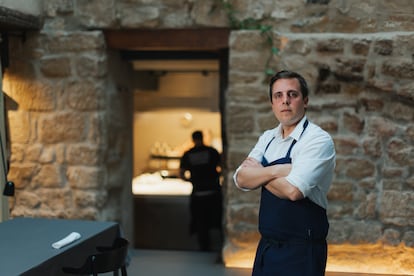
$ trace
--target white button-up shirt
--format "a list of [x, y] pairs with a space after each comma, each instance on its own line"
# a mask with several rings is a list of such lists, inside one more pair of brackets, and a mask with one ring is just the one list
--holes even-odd
[[[330, 135], [318, 126], [310, 122], [302, 135], [303, 125], [306, 120], [306, 116], [304, 116], [291, 134], [285, 138], [282, 137], [282, 126], [280, 125], [273, 129], [267, 130], [259, 137], [258, 141], [248, 156], [254, 158], [260, 163], [264, 157], [270, 162], [285, 157], [293, 139], [298, 140], [293, 147], [290, 156], [292, 160], [292, 170], [286, 178], [288, 182], [299, 189], [305, 198], [306, 196], [315, 203], [326, 209], [328, 204], [327, 199], [327, 194], [333, 178], [335, 163], [335, 150], [333, 141]], [[240, 169], [240, 166], [236, 171], [233, 177], [235, 183], [238, 188], [237, 174]], [[274, 136], [274, 140], [268, 145]]]

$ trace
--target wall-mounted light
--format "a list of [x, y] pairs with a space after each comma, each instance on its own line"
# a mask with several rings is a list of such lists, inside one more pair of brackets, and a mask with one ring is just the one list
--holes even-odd
[[187, 112], [185, 113], [184, 113], [180, 119], [180, 124], [184, 127], [189, 127], [191, 124], [193, 120], [193, 117], [191, 113]]
[[8, 180], [5, 184], [5, 185], [3, 193], [4, 196], [14, 196], [15, 192], [15, 186], [13, 182], [9, 181]]

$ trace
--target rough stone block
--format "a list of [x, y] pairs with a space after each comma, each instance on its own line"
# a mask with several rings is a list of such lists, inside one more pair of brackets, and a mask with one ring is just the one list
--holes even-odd
[[106, 176], [102, 169], [94, 167], [70, 166], [66, 172], [66, 176], [68, 180], [70, 187], [74, 189], [95, 189], [100, 188], [105, 186], [105, 182]]
[[361, 134], [364, 128], [365, 122], [364, 118], [362, 118], [358, 115], [354, 113], [346, 112], [345, 112], [343, 116], [343, 124], [346, 129], [356, 134]]
[[362, 145], [364, 153], [365, 154], [368, 156], [375, 158], [379, 158], [383, 154], [381, 148], [381, 143], [378, 137], [367, 137], [362, 140]]
[[380, 98], [362, 97], [359, 99], [360, 103], [364, 108], [367, 111], [375, 111], [380, 112], [383, 110], [385, 103], [384, 105], [384, 100]]
[[336, 137], [334, 140], [335, 147], [337, 154], [347, 155], [351, 155], [356, 154], [361, 151], [361, 146], [359, 141], [355, 138], [351, 137], [342, 136], [340, 137]]
[[228, 131], [230, 131], [233, 133], [246, 133], [253, 132], [255, 128], [255, 122], [252, 116], [248, 114], [244, 115], [235, 117], [230, 117], [229, 115], [228, 122]]
[[378, 116], [374, 116], [367, 119], [367, 125], [368, 133], [372, 136], [387, 137], [391, 137], [395, 135], [398, 129], [394, 122], [393, 121], [383, 117]]
[[393, 102], [387, 101], [384, 110], [384, 114], [387, 115], [394, 120], [403, 120], [407, 122], [412, 122], [414, 119], [414, 110], [413, 105], [410, 104], [410, 102], [403, 101], [401, 102]]
[[333, 182], [329, 190], [328, 195], [328, 200], [331, 201], [351, 202], [353, 199], [353, 189], [354, 187], [353, 182], [339, 181], [338, 180]]
[[333, 70], [335, 76], [338, 80], [345, 81], [362, 81], [364, 78], [363, 71], [364, 73], [364, 67], [366, 62], [366, 58], [337, 58], [335, 61], [335, 67]]
[[370, 48], [371, 40], [367, 39], [354, 39], [352, 42], [352, 50], [353, 54], [357, 55], [366, 56], [368, 55]]
[[116, 26], [118, 6], [121, 18], [124, 14], [121, 12], [131, 11], [131, 8], [124, 10], [121, 3], [115, 6], [116, 1], [112, 0], [86, 0], [76, 2], [75, 11], [76, 17], [83, 26], [90, 29], [97, 28], [106, 28]]
[[329, 203], [329, 207], [327, 211], [329, 220], [335, 219], [346, 218], [352, 217], [354, 207], [347, 202], [346, 204], [333, 201]]
[[376, 170], [375, 169], [375, 163], [369, 160], [364, 159], [360, 158], [352, 157], [347, 160], [347, 165], [344, 169], [345, 173], [345, 175], [353, 179], [362, 179], [366, 177], [370, 177], [375, 175]]
[[352, 227], [349, 236], [349, 242], [354, 243], [365, 243], [363, 242], [375, 243], [379, 240], [381, 239], [382, 231], [382, 226], [380, 223], [373, 221], [367, 220], [363, 220], [361, 221], [356, 221], [352, 223]]
[[68, 57], [60, 56], [49, 56], [41, 59], [40, 62], [39, 66], [41, 71], [45, 77], [55, 78], [59, 78], [68, 77], [71, 75], [71, 63], [69, 58]]
[[356, 218], [359, 219], [369, 219], [376, 220], [377, 218], [377, 199], [376, 190], [375, 192], [369, 193], [365, 195], [364, 196], [359, 202], [359, 203], [356, 208], [354, 213]]
[[[208, 1], [195, 1], [193, 4], [193, 8], [191, 14], [191, 16], [197, 25], [207, 26], [228, 26], [228, 20], [227, 16], [224, 11], [218, 3], [213, 1], [212, 2]], [[180, 17], [183, 18], [182, 14]], [[175, 21], [178, 22], [177, 18]], [[183, 25], [185, 24], [180, 24]]]
[[30, 117], [29, 113], [25, 112], [9, 112], [8, 118], [9, 120], [9, 124], [13, 126], [10, 130], [10, 138], [13, 142], [18, 144], [19, 143], [25, 144], [29, 142], [32, 137], [32, 130]]
[[68, 14], [73, 13], [73, 8], [74, 4], [73, 1], [69, 0], [50, 0], [52, 1], [47, 1], [43, 3], [45, 12], [47, 16], [52, 17], [54, 17], [60, 14]]
[[[18, 104], [20, 111], [24, 110], [33, 111], [50, 111], [55, 109], [57, 105], [56, 100], [59, 91], [60, 90], [50, 83], [43, 82], [34, 80], [30, 78], [26, 78], [28, 79], [11, 80], [5, 83], [4, 91], [7, 91], [7, 95], [11, 98], [8, 101], [6, 97], [6, 102], [11, 110], [15, 110]], [[9, 86], [6, 84], [14, 84]], [[25, 114], [27, 116], [29, 115]]]
[[375, 41], [373, 46], [374, 48], [374, 52], [379, 55], [386, 56], [388, 56], [392, 54], [393, 50], [393, 40], [389, 39], [382, 39], [384, 40]]
[[327, 39], [318, 41], [316, 46], [316, 50], [319, 52], [332, 53], [342, 53], [344, 50], [344, 40], [339, 38], [338, 39], [334, 38], [329, 38]]
[[44, 47], [47, 48], [48, 52], [52, 54], [65, 53], [75, 52], [78, 53], [84, 51], [105, 50], [105, 42], [103, 33], [100, 31], [76, 31], [74, 32], [51, 32], [44, 35], [43, 39]]
[[107, 75], [108, 71], [107, 59], [99, 54], [88, 54], [86, 55], [82, 55], [77, 57], [74, 61], [74, 67], [75, 65], [77, 75], [81, 77], [99, 77], [97, 78], [103, 77]]
[[38, 194], [30, 192], [22, 191], [20, 192], [16, 202], [16, 206], [22, 207], [30, 210], [31, 209], [38, 209], [41, 204], [41, 200]]
[[161, 11], [158, 7], [149, 5], [141, 5], [139, 6], [131, 4], [124, 5], [118, 5], [118, 11], [119, 23], [121, 27], [130, 28], [134, 28], [138, 27], [145, 28], [153, 28], [159, 26], [161, 23]]
[[105, 93], [103, 88], [93, 82], [89, 81], [85, 81], [83, 82], [70, 82], [65, 89], [65, 93], [68, 93], [67, 102], [68, 106], [73, 109], [82, 111], [89, 110], [101, 110], [105, 105]]
[[96, 145], [86, 144], [74, 144], [67, 146], [66, 154], [66, 158], [67, 164], [72, 165], [97, 165], [103, 162], [103, 151], [100, 147]]
[[[379, 209], [381, 220], [384, 223], [392, 224], [398, 226], [414, 226], [414, 220], [410, 218], [412, 218], [412, 214], [414, 214], [414, 205], [406, 203], [413, 202], [414, 198], [414, 192], [410, 191], [405, 191], [385, 190], [382, 194], [381, 200], [380, 211]], [[406, 204], [399, 204], [403, 202]], [[398, 206], [398, 208], [395, 207]]]
[[410, 230], [408, 230], [408, 231], [404, 233], [402, 240], [405, 244], [407, 246], [414, 248], [414, 231]]
[[95, 206], [99, 208], [100, 208], [104, 205], [106, 201], [106, 197], [101, 193], [96, 191], [91, 191], [77, 190], [73, 192], [73, 200], [75, 204], [76, 208], [92, 207]]
[[33, 184], [39, 187], [58, 188], [62, 186], [61, 184], [63, 181], [61, 169], [62, 171], [62, 169], [59, 165], [55, 164], [44, 164], [40, 169], [38, 173], [34, 176], [33, 180]]
[[414, 83], [411, 81], [407, 82], [409, 83], [402, 84], [397, 88], [396, 93], [401, 96], [408, 99], [409, 100], [414, 101]]
[[48, 144], [52, 143], [73, 142], [79, 142], [84, 140], [85, 136], [84, 130], [86, 129], [86, 124], [84, 115], [79, 113], [74, 113], [66, 112], [64, 113], [47, 115], [40, 119], [39, 124], [39, 141]]
[[401, 165], [402, 166], [408, 166], [413, 167], [414, 165], [414, 147], [413, 145], [408, 143], [403, 140], [396, 138], [394, 138], [388, 143], [387, 148], [388, 157], [397, 164]]
[[395, 59], [385, 61], [382, 65], [381, 68], [381, 72], [386, 75], [399, 79], [411, 79], [411, 81], [414, 77], [414, 65], [410, 57], [410, 60], [401, 58], [399, 59], [393, 58]]

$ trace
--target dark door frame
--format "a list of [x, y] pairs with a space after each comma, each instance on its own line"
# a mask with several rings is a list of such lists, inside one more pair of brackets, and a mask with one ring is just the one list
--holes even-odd
[[[229, 67], [228, 63], [229, 51], [229, 41], [230, 29], [226, 28], [193, 28], [189, 29], [141, 29], [103, 30], [108, 48], [119, 50], [123, 59], [129, 60], [136, 59], [213, 59], [219, 60], [219, 107], [221, 115], [221, 127], [223, 151], [223, 166], [226, 166], [227, 148], [227, 142], [225, 112], [225, 92], [227, 88]], [[223, 167], [224, 171], [227, 168]]]
[[229, 40], [230, 30], [227, 28], [204, 28], [200, 29], [154, 29], [150, 30], [146, 29], [122, 30], [103, 30], [108, 48], [119, 51], [122, 59], [126, 61], [139, 60], [149, 60], [153, 59], [162, 60], [175, 59], [173, 60], [200, 59], [213, 59], [219, 61], [219, 110], [221, 115], [222, 155], [222, 167], [225, 177], [227, 154], [227, 146], [225, 100], [225, 95], [228, 83], [228, 75], [229, 67], [228, 63], [229, 55]]

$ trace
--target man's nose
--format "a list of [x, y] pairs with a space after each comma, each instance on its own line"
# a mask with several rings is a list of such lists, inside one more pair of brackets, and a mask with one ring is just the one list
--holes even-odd
[[290, 98], [288, 94], [283, 94], [283, 96], [282, 100], [283, 104], [285, 104], [289, 105], [290, 103]]

